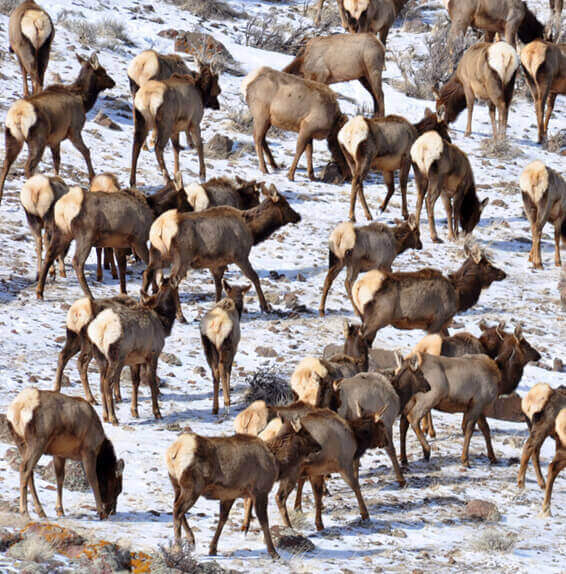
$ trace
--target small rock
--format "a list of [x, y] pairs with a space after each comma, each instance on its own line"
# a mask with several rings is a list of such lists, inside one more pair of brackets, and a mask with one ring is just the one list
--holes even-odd
[[121, 127], [105, 114], [100, 110], [94, 119], [94, 122], [102, 126], [110, 129], [116, 131], [122, 131]]
[[274, 349], [270, 347], [263, 346], [259, 346], [255, 348], [255, 351], [258, 356], [270, 358], [278, 356]]
[[201, 377], [205, 377], [206, 375], [206, 371], [204, 367], [202, 366], [198, 366], [193, 369], [193, 373]]
[[558, 372], [562, 372], [563, 370], [563, 363], [561, 359], [557, 358], [556, 357], [553, 361], [553, 371]]
[[60, 551], [64, 551], [72, 547], [82, 546], [85, 542], [85, 538], [73, 530], [50, 523], [42, 523], [35, 522], [28, 524], [22, 531], [22, 535], [27, 536], [34, 535], [42, 538], [54, 548]]
[[337, 163], [331, 162], [324, 167], [320, 177], [320, 179], [323, 183], [334, 184], [341, 184], [344, 182], [344, 178], [339, 169]]
[[306, 282], [306, 278], [303, 274], [299, 272], [297, 275], [297, 281], [302, 282]]
[[183, 365], [182, 361], [175, 355], [173, 353], [163, 352], [162, 352], [160, 356], [160, 359], [167, 364], [171, 365], [172, 366], [177, 366], [179, 367]]
[[0, 552], [4, 552], [11, 546], [21, 540], [21, 534], [17, 532], [12, 532], [5, 528], [0, 528]]
[[294, 308], [297, 304], [298, 300], [298, 298], [296, 294], [292, 292], [289, 292], [285, 294], [283, 298], [286, 308], [290, 309]]
[[8, 443], [13, 444], [14, 442], [12, 436], [7, 419], [5, 414], [0, 414], [0, 442]]
[[165, 29], [158, 32], [157, 35], [164, 38], [171, 39], [175, 39], [179, 35], [179, 31], [177, 29], [169, 28], [170, 29]]
[[293, 554], [298, 554], [315, 551], [315, 545], [306, 537], [296, 533], [293, 529], [277, 525], [270, 528], [274, 543], [278, 547], [293, 552]]
[[234, 144], [233, 140], [224, 135], [216, 133], [205, 145], [205, 154], [207, 158], [222, 159], [228, 159], [231, 155]]
[[480, 520], [499, 521], [501, 516], [495, 504], [484, 500], [475, 499], [468, 502], [465, 508], [465, 514], [468, 518]]
[[[91, 489], [83, 467], [82, 462], [67, 459], [65, 466], [64, 488], [69, 490], [83, 492], [90, 492]], [[56, 484], [56, 478], [53, 463], [52, 461], [43, 467], [36, 467], [39, 474], [44, 480], [53, 484]]]

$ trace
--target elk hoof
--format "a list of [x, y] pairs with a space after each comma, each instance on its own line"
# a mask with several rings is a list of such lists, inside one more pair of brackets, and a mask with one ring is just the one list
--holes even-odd
[[324, 317], [325, 315], [325, 310], [323, 309], [319, 309], [319, 315], [320, 317]]
[[401, 479], [403, 480], [399, 480], [398, 483], [400, 488], [405, 488], [407, 485], [407, 483], [405, 479]]
[[442, 244], [443, 242], [443, 240], [436, 236], [431, 238], [433, 242], [433, 243]]
[[58, 517], [65, 517], [64, 512], [62, 508], [56, 508], [56, 513]]
[[216, 546], [212, 547], [212, 545], [209, 549], [209, 556], [216, 556], [217, 554], [217, 548]]
[[517, 486], [520, 490], [524, 490], [525, 486], [525, 482], [520, 480], [517, 482]]
[[158, 411], [154, 413], [154, 418], [157, 419], [161, 419], [163, 418], [160, 412]]
[[548, 518], [552, 517], [552, 515], [550, 509], [551, 508], [544, 508], [540, 511], [539, 516], [541, 518]]
[[271, 557], [275, 560], [280, 560], [280, 556], [279, 555], [275, 550], [272, 550], [269, 552]]
[[131, 416], [134, 418], [139, 418], [139, 413], [137, 409], [135, 410], [131, 410]]
[[322, 523], [317, 523], [316, 525], [316, 529], [317, 531], [321, 531], [325, 528], [324, 527]]
[[36, 291], [36, 298], [41, 301], [43, 301], [44, 300], [43, 293], [39, 291]]
[[180, 323], [185, 324], [187, 323], [187, 319], [182, 314], [179, 316], [177, 316], [177, 321]]
[[86, 399], [88, 403], [94, 406], [98, 405], [98, 404], [96, 400], [93, 396], [89, 396], [91, 397], [87, 397], [87, 399]]

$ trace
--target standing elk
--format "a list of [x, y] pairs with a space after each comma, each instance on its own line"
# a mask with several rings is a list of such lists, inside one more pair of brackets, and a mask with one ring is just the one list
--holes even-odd
[[122, 490], [123, 459], [117, 460], [112, 442], [106, 437], [102, 424], [94, 408], [83, 399], [29, 387], [20, 392], [8, 407], [7, 418], [22, 461], [20, 468], [20, 512], [28, 519], [27, 490], [29, 485], [36, 511], [41, 518], [46, 517], [36, 492], [33, 475], [34, 468], [43, 454], [52, 455], [57, 485], [57, 496], [56, 511], [58, 516], [63, 516], [62, 494], [65, 472], [65, 463], [67, 458], [81, 461], [95, 498], [97, 514], [103, 519], [116, 512], [117, 499]]
[[206, 178], [206, 171], [200, 125], [205, 108], [219, 109], [218, 97], [221, 91], [218, 81], [218, 74], [211, 64], [199, 63], [199, 73], [195, 75], [180, 75], [176, 74], [165, 80], [149, 80], [136, 93], [134, 100], [134, 132], [130, 181], [130, 186], [135, 187], [137, 164], [142, 146], [150, 130], [153, 131], [156, 158], [166, 184], [171, 180], [164, 161], [164, 149], [170, 139], [173, 146], [174, 158], [174, 173], [179, 172], [179, 155], [181, 148], [179, 141], [179, 133], [185, 131], [188, 142], [196, 147], [199, 160], [199, 174], [201, 179]]
[[[555, 44], [537, 39], [523, 48], [520, 55], [522, 65], [529, 88], [535, 103], [538, 131], [538, 143], [542, 143], [547, 136], [548, 125], [553, 111], [557, 95], [566, 95], [566, 44]], [[545, 118], [545, 108], [548, 104], [548, 106]]]
[[541, 242], [542, 230], [547, 222], [554, 224], [555, 266], [561, 266], [560, 247], [560, 239], [566, 240], [566, 181], [553, 169], [545, 166], [543, 162], [537, 160], [526, 166], [520, 177], [520, 185], [524, 209], [531, 227], [532, 239], [532, 247], [528, 257], [534, 268], [542, 269], [541, 252]]
[[241, 85], [241, 91], [253, 117], [254, 141], [261, 172], [268, 173], [265, 163], [264, 152], [266, 152], [271, 168], [278, 169], [266, 140], [267, 131], [272, 126], [298, 133], [296, 152], [287, 176], [293, 182], [299, 159], [306, 150], [307, 162], [307, 174], [311, 181], [315, 179], [312, 156], [313, 152], [313, 139], [326, 139], [329, 150], [343, 177], [349, 177], [348, 167], [338, 144], [338, 133], [348, 118], [340, 111], [336, 93], [323, 84], [265, 67], [261, 67], [245, 77]]
[[32, 93], [36, 94], [40, 92], [43, 86], [44, 76], [48, 65], [51, 46], [55, 32], [52, 21], [48, 13], [32, 0], [28, 0], [21, 3], [11, 12], [8, 25], [9, 33], [9, 49], [11, 53], [15, 53], [19, 63], [23, 79], [24, 97], [29, 96], [28, 75], [32, 84]]
[[477, 196], [473, 171], [466, 153], [455, 145], [445, 141], [436, 131], [429, 131], [420, 136], [411, 147], [410, 154], [413, 164], [417, 186], [416, 223], [420, 226], [420, 216], [425, 195], [431, 240], [436, 243], [443, 243], [436, 232], [434, 209], [438, 196], [442, 197], [447, 217], [449, 241], [459, 238], [459, 226], [466, 234], [470, 234], [479, 222], [482, 212], [489, 201], [489, 197], [480, 202]]
[[333, 282], [343, 268], [348, 267], [345, 282], [346, 293], [352, 302], [352, 287], [360, 272], [365, 272], [375, 269], [391, 270], [391, 264], [396, 257], [408, 249], [413, 248], [419, 250], [423, 248], [414, 216], [410, 216], [408, 221], [400, 223], [393, 227], [389, 227], [381, 223], [375, 222], [365, 226], [356, 227], [350, 222], [341, 223], [335, 228], [330, 237], [329, 244], [329, 268], [324, 283], [319, 309], [319, 313], [322, 317], [325, 312], [325, 305], [328, 293]]
[[283, 69], [283, 72], [300, 76], [306, 79], [326, 84], [331, 84], [355, 80], [359, 80], [362, 85], [371, 95], [374, 105], [374, 116], [381, 117], [385, 116], [384, 99], [382, 88], [382, 71], [385, 66], [385, 49], [382, 43], [372, 34], [339, 34], [327, 37], [313, 38], [301, 49], [293, 61]]
[[[505, 42], [490, 43], [480, 42], [470, 47], [463, 55], [454, 74], [438, 93], [436, 105], [438, 111], [447, 123], [452, 123], [467, 106], [468, 117], [465, 135], [470, 137], [472, 128], [472, 118], [475, 99], [487, 100], [494, 138], [505, 136], [507, 126], [509, 106], [513, 96], [516, 73], [519, 65], [519, 56], [512, 46]], [[496, 109], [499, 117], [496, 123]]]
[[114, 87], [115, 83], [100, 64], [97, 56], [94, 52], [87, 61], [77, 54], [81, 67], [78, 78], [70, 85], [50, 85], [41, 93], [18, 100], [10, 108], [6, 116], [5, 129], [5, 157], [0, 179], [0, 202], [2, 198], [5, 181], [10, 168], [18, 156], [25, 141], [28, 147], [28, 157], [24, 169], [25, 178], [29, 179], [33, 174], [42, 157], [45, 147], [50, 146], [55, 172], [58, 176], [60, 165], [60, 143], [67, 138], [84, 158], [88, 169], [89, 181], [95, 176], [89, 150], [83, 140], [81, 132], [86, 121], [86, 113], [93, 107], [100, 92]]
[[550, 508], [553, 485], [557, 476], [566, 466], [566, 408], [563, 408], [556, 418], [553, 435], [556, 443], [556, 449], [554, 457], [548, 468], [548, 475], [544, 498], [542, 506], [541, 515], [547, 517], [551, 516]]

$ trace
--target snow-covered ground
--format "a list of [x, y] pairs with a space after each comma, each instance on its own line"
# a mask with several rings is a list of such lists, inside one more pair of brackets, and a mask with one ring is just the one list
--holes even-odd
[[[164, 451], [184, 427], [205, 435], [231, 434], [234, 416], [242, 407], [246, 376], [270, 365], [287, 377], [301, 358], [321, 352], [324, 345], [342, 340], [342, 318], [354, 318], [340, 277], [331, 290], [325, 319], [317, 316], [318, 303], [327, 266], [327, 237], [336, 224], [347, 217], [349, 187], [308, 181], [303, 157], [294, 183], [287, 181], [285, 169], [261, 178], [254, 152], [245, 151], [238, 159], [207, 160], [208, 176], [239, 176], [275, 184], [302, 216], [301, 224], [286, 227], [253, 250], [251, 261], [276, 312], [262, 315], [253, 290], [243, 317], [242, 338], [233, 373], [233, 409], [229, 416], [211, 416], [211, 380], [201, 348], [197, 321], [213, 303], [213, 286], [209, 272], [191, 272], [180, 288], [187, 325], [176, 324], [164, 350], [179, 360], [159, 363], [159, 375], [164, 383], [160, 400], [163, 420], [153, 421], [147, 389], [141, 398], [140, 419], [130, 417], [128, 384], [123, 384], [124, 402], [118, 406], [119, 427], [104, 427], [126, 465], [124, 487], [116, 515], [104, 523], [95, 519], [93, 495], [64, 491], [67, 517], [56, 522], [143, 551], [172, 541], [172, 491], [164, 464]], [[410, 433], [408, 487], [397, 487], [385, 452], [373, 451], [362, 459], [361, 484], [372, 520], [361, 524], [354, 495], [339, 477], [329, 480], [324, 512], [325, 531], [315, 532], [310, 491], [307, 487], [305, 517], [296, 517], [297, 528], [317, 545], [315, 552], [295, 557], [284, 551], [277, 569], [286, 572], [418, 571], [451, 571], [564, 572], [566, 567], [565, 538], [566, 473], [556, 480], [553, 501], [554, 518], [538, 518], [542, 495], [530, 466], [525, 492], [516, 489], [517, 460], [527, 433], [526, 425], [490, 421], [498, 464], [488, 465], [483, 438], [476, 432], [471, 445], [471, 470], [460, 467], [460, 416], [435, 413], [437, 432], [430, 462], [423, 462], [420, 447]], [[491, 285], [474, 308], [456, 318], [457, 324], [478, 335], [480, 319], [522, 325], [527, 339], [542, 353], [542, 365], [551, 366], [554, 358], [566, 359], [566, 316], [560, 308], [550, 226], [543, 235], [543, 271], [533, 271], [527, 261], [531, 235], [522, 208], [518, 179], [524, 165], [537, 158], [561, 172], [565, 157], [542, 150], [535, 142], [536, 126], [533, 103], [524, 99], [513, 101], [508, 132], [518, 157], [505, 161], [486, 156], [479, 144], [492, 134], [486, 106], [476, 104], [472, 136], [464, 139], [465, 113], [451, 129], [452, 140], [469, 154], [481, 198], [491, 198], [474, 235], [481, 246], [488, 248], [496, 264], [507, 272], [507, 280]], [[4, 412], [19, 390], [31, 384], [48, 390], [52, 387], [68, 306], [83, 294], [71, 268], [67, 278], [47, 283], [44, 302], [35, 300], [35, 247], [19, 202], [25, 151], [10, 174], [1, 207], [0, 258], [0, 411]], [[115, 132], [89, 121], [83, 132], [97, 172], [113, 171], [124, 184], [128, 183], [132, 129], [126, 66], [134, 55], [150, 46], [162, 52], [173, 52], [172, 41], [157, 35], [166, 28], [207, 31], [223, 42], [246, 73], [260, 65], [284, 66], [290, 56], [244, 47], [246, 19], [205, 22], [167, 2], [74, 0], [72, 4], [58, 0], [43, 2], [56, 23], [59, 16], [96, 22], [110, 17], [124, 24], [133, 46], [117, 42], [96, 48], [101, 62], [116, 81], [116, 88], [103, 94], [88, 117], [90, 121], [101, 109], [123, 128]], [[239, 530], [243, 506], [238, 502], [220, 540], [218, 562], [228, 568], [257, 572], [273, 570], [256, 521], [246, 538]], [[245, 106], [239, 91], [240, 78], [223, 74], [220, 111], [206, 111], [203, 123], [205, 142], [216, 133], [229, 135], [239, 144], [251, 144], [251, 135], [235, 131], [227, 114]], [[462, 243], [432, 244], [423, 218], [423, 251], [403, 253], [395, 262], [395, 269], [410, 270], [432, 265], [448, 273], [463, 262]], [[515, 536], [515, 546], [503, 553], [477, 543], [487, 527], [463, 519], [463, 504], [476, 497], [496, 503], [503, 519], [493, 527], [503, 536]], [[66, 83], [73, 80], [79, 68], [73, 53], [89, 54], [76, 35], [58, 24], [46, 81], [51, 82], [55, 73]], [[229, 2], [253, 19], [276, 15], [278, 22], [304, 26], [303, 1], [279, 2], [256, 0]], [[187, 516], [196, 534], [196, 556], [204, 561], [216, 521], [218, 502], [200, 499]], [[386, 113], [400, 114], [415, 122], [433, 102], [411, 99], [385, 84]], [[0, 101], [2, 116], [21, 93], [21, 80], [15, 58], [4, 52]], [[62, 175], [68, 183], [87, 185], [84, 160], [67, 141], [62, 145]], [[0, 442], [0, 500], [15, 505], [18, 499], [18, 477], [3, 457], [9, 445]], [[424, 333], [387, 328], [380, 331], [376, 345], [408, 351]], [[143, 151], [138, 168], [138, 184], [146, 193], [162, 185], [154, 155]], [[536, 381], [560, 385], [565, 375], [530, 364], [517, 391], [523, 395]], [[410, 45], [422, 50], [424, 34], [407, 34], [397, 26], [391, 32], [387, 49], [401, 51]], [[335, 87], [357, 103], [341, 99], [342, 109], [352, 116], [370, 97], [355, 83]], [[269, 139], [276, 159], [287, 168], [294, 152], [295, 134]], [[118, 294], [118, 284], [107, 276], [102, 284], [95, 282], [94, 256], [90, 258], [86, 276], [97, 297]], [[380, 175], [366, 181], [366, 195], [374, 214], [385, 191]], [[196, 154], [188, 149], [180, 155], [185, 183], [198, 176]], [[36, 479], [48, 517], [55, 518], [55, 493], [49, 484]], [[557, 101], [550, 132], [565, 128], [565, 99]], [[72, 384], [64, 392], [82, 395], [74, 359], [66, 368]], [[316, 142], [314, 159], [317, 172], [329, 159], [325, 142]], [[380, 221], [390, 223], [401, 214], [398, 192]], [[129, 293], [139, 293], [142, 265], [136, 265], [128, 276]], [[543, 22], [549, 17], [546, 0], [528, 0]], [[282, 300], [288, 292], [308, 311], [294, 314]], [[445, 213], [437, 202], [437, 223], [440, 236], [446, 238]], [[0, 45], [7, 46], [7, 16], [0, 16]], [[550, 439], [543, 449], [544, 472], [555, 448]], [[388, 55], [386, 78], [399, 78], [399, 71]], [[271, 524], [281, 523], [274, 500], [269, 503]], [[276, 356], [267, 359], [256, 352], [258, 346], [273, 348]], [[47, 152], [38, 171], [51, 174], [51, 159]], [[236, 268], [230, 268], [227, 278], [239, 284], [244, 280]], [[414, 210], [415, 188], [412, 176], [409, 187], [409, 209]], [[428, 2], [432, 18], [441, 10], [441, 2]], [[93, 368], [90, 377], [94, 390], [98, 376]], [[167, 160], [172, 166], [172, 153], [168, 148]]]

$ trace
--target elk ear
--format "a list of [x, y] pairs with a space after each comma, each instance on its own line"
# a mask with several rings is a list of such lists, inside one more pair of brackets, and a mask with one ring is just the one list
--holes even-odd
[[417, 224], [416, 215], [414, 214], [410, 214], [408, 220], [408, 224], [411, 230], [415, 230], [417, 228]]
[[394, 354], [397, 364], [397, 368], [401, 368], [403, 364], [403, 357], [401, 353], [395, 349]]
[[76, 54], [77, 61], [82, 65], [82, 64], [86, 62], [86, 59], [81, 56], [80, 54]]
[[236, 174], [235, 181], [236, 179], [236, 183], [240, 184], [244, 183], [245, 180], [244, 180], [238, 176]]
[[93, 70], [97, 70], [100, 66], [97, 54], [93, 52], [90, 57], [89, 59], [89, 63]]
[[354, 409], [355, 414], [355, 418], [359, 418], [363, 417], [363, 411], [361, 406], [359, 402], [357, 401], [356, 401]]
[[517, 340], [520, 341], [524, 339], [524, 338], [521, 325], [517, 325], [514, 331], [514, 335]]
[[230, 285], [226, 279], [222, 279], [222, 286], [226, 292], [227, 294], [232, 290], [232, 286]]
[[143, 291], [141, 291], [140, 294], [140, 300], [143, 306], [144, 305], [145, 305], [150, 301], [151, 297], [149, 294]]
[[177, 289], [179, 284], [179, 279], [178, 279], [175, 277], [170, 277], [169, 280], [169, 284], [172, 289]]
[[299, 418], [294, 418], [289, 421], [291, 426], [295, 432], [295, 433], [299, 433], [302, 428], [302, 424]]
[[425, 110], [424, 115], [425, 118], [433, 115], [433, 113], [431, 109], [427, 107]]
[[409, 365], [410, 369], [414, 372], [418, 370], [422, 364], [422, 354], [418, 351], [416, 354], [409, 358]]
[[489, 202], [489, 198], [485, 198], [480, 204], [480, 214], [481, 214]]
[[478, 325], [481, 331], [485, 331], [488, 327], [487, 322], [484, 320], [486, 319], [481, 319]]
[[382, 416], [387, 409], [388, 405], [384, 405], [380, 410], [380, 411], [374, 414], [374, 422], [376, 423], [380, 421]]
[[243, 287], [241, 291], [243, 295], [244, 294], [246, 293], [251, 289], [251, 285], [249, 284], [244, 287]]
[[339, 379], [334, 381], [333, 380], [332, 387], [335, 392], [339, 392], [341, 388], [343, 379]]
[[345, 319], [343, 322], [343, 334], [345, 339], [347, 339], [349, 335], [350, 329], [350, 325], [349, 321]]
[[123, 475], [125, 464], [123, 459], [119, 459], [117, 462], [115, 472], [117, 477], [119, 477]]
[[[446, 121], [446, 108], [444, 104], [440, 104], [437, 108], [437, 113], [438, 119], [441, 123]], [[437, 93], [437, 97], [439, 97], [438, 91]]]
[[502, 340], [503, 340], [505, 335], [504, 331], [505, 327], [505, 321], [500, 321], [500, 322], [496, 328], [496, 333], [498, 337]]
[[179, 191], [183, 189], [183, 181], [182, 174], [179, 170], [175, 173], [174, 180], [174, 185], [176, 190]]
[[280, 196], [276, 188], [272, 183], [269, 188], [269, 195], [268, 197], [275, 203], [279, 202]]
[[470, 251], [470, 254], [474, 262], [474, 263], [479, 264], [482, 258], [482, 254], [481, 250], [478, 245], [473, 245], [473, 246]]

